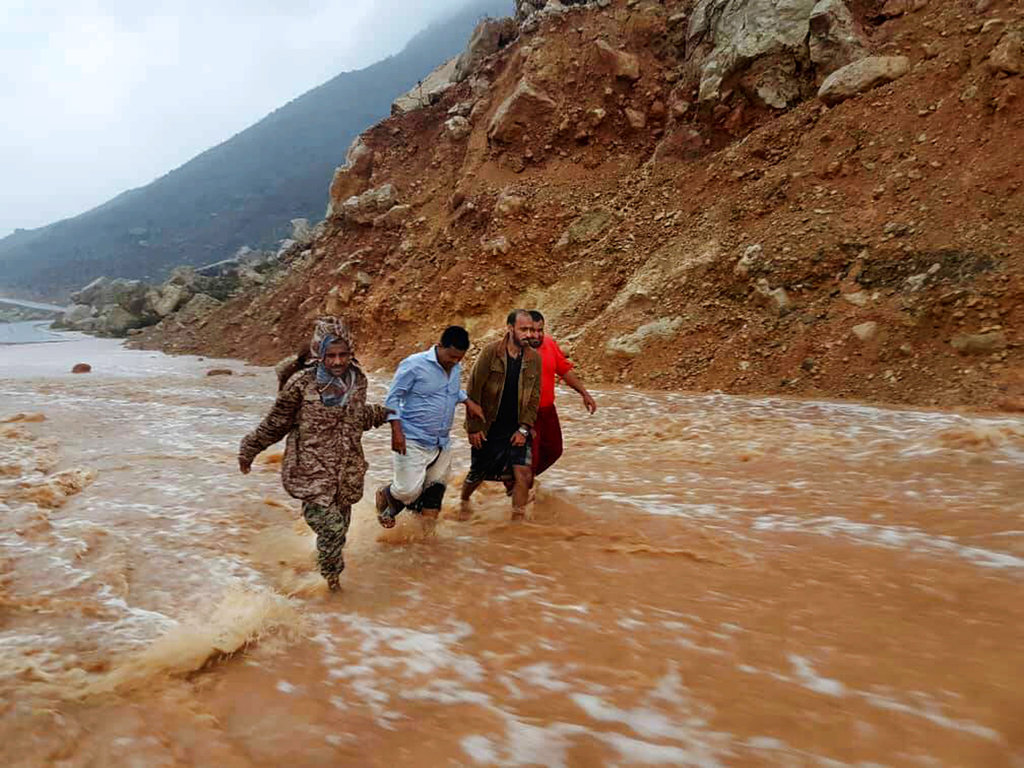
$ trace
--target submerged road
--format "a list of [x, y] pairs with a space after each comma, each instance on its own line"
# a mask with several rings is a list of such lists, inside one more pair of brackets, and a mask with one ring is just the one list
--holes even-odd
[[[508, 501], [499, 489], [486, 487], [465, 521], [451, 495], [433, 537], [405, 514], [391, 533], [378, 528], [368, 497], [355, 507], [341, 595], [328, 595], [315, 569], [313, 539], [278, 481], [280, 448], [270, 450], [245, 478], [236, 472], [236, 444], [272, 403], [276, 381], [266, 368], [124, 350], [114, 341], [88, 338], [48, 347], [46, 356], [0, 348], [0, 416], [23, 415], [0, 426], [0, 763], [5, 765], [434, 766], [956, 766], [984, 768], [1019, 765], [1024, 690], [1020, 678], [1024, 622], [1024, 420], [775, 399], [614, 390], [598, 392], [600, 411], [588, 418], [572, 393], [559, 394], [567, 454], [543, 479], [530, 522], [508, 524]], [[388, 434], [367, 432], [368, 490], [389, 474]], [[78, 360], [91, 363], [94, 374], [74, 377], [65, 372]], [[465, 471], [469, 452], [459, 439], [456, 474]], [[387, 381], [375, 377], [370, 396], [379, 403]], [[227, 365], [234, 376], [205, 377], [207, 368]]]

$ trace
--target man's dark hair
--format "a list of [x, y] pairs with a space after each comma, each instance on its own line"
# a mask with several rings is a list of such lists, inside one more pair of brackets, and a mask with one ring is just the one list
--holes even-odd
[[530, 316], [530, 312], [524, 309], [518, 308], [520, 309], [515, 309], [510, 312], [507, 317], [507, 325], [515, 325], [516, 320], [518, 316], [523, 315]]
[[531, 317], [534, 322], [544, 322], [545, 320], [544, 315], [540, 311], [536, 310], [530, 310], [529, 313]]
[[464, 352], [469, 349], [470, 342], [469, 335], [466, 329], [460, 326], [453, 325], [447, 327], [443, 332], [440, 338], [440, 347], [453, 348]]

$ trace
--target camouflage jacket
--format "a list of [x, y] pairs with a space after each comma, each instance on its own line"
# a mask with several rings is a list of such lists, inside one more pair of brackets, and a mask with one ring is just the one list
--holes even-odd
[[238, 456], [248, 461], [287, 435], [287, 439], [282, 468], [282, 480], [285, 490], [296, 499], [326, 506], [333, 501], [345, 505], [355, 504], [362, 496], [365, 473], [368, 467], [361, 446], [362, 432], [386, 424], [387, 411], [383, 406], [366, 404], [367, 378], [356, 366], [355, 389], [345, 406], [329, 407], [322, 405], [314, 368], [308, 369], [293, 376], [279, 393], [271, 411], [254, 431], [243, 437]]

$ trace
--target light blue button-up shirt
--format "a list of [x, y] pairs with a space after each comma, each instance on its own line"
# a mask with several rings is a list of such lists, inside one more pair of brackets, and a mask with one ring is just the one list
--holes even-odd
[[402, 361], [395, 374], [384, 405], [395, 412], [389, 416], [389, 421], [400, 420], [406, 439], [427, 448], [447, 448], [450, 442], [450, 434], [456, 406], [468, 399], [467, 393], [461, 389], [461, 364], [456, 364], [448, 374], [437, 360], [435, 347], [412, 355]]

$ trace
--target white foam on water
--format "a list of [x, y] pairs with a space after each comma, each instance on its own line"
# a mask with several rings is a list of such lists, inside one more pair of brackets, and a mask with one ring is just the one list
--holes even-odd
[[756, 518], [751, 525], [751, 530], [796, 533], [808, 533], [825, 536], [842, 536], [859, 542], [891, 549], [902, 549], [925, 554], [953, 554], [979, 567], [998, 569], [1016, 569], [1024, 567], [1024, 559], [1011, 554], [962, 544], [953, 537], [930, 534], [909, 526], [890, 526], [858, 522], [835, 516], [798, 517], [793, 515], [768, 514]]
[[845, 696], [846, 688], [840, 681], [818, 675], [813, 668], [809, 660], [796, 654], [789, 654], [788, 658], [796, 673], [796, 677], [803, 686], [813, 691], [835, 697]]

